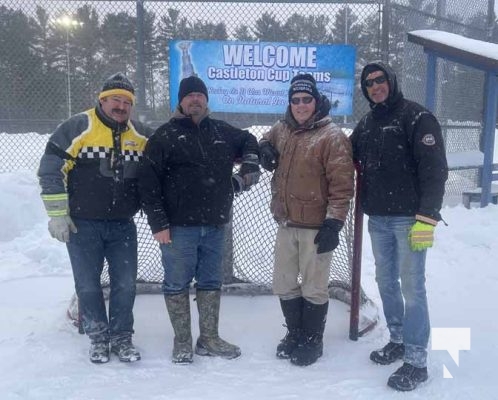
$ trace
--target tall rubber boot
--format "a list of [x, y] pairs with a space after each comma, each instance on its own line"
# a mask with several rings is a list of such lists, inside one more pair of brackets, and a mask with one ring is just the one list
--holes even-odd
[[197, 341], [195, 349], [195, 353], [202, 356], [216, 356], [228, 359], [236, 358], [240, 356], [241, 352], [239, 347], [229, 343], [219, 337], [218, 330], [221, 292], [218, 290], [197, 290], [196, 298], [199, 315], [199, 321], [200, 335]]
[[303, 332], [301, 338], [297, 347], [291, 355], [290, 360], [294, 365], [305, 366], [310, 365], [316, 362], [318, 358], [322, 356], [323, 352], [323, 335], [325, 327], [328, 309], [328, 302], [318, 305], [310, 302], [305, 299], [303, 301], [303, 324], [302, 322]]
[[276, 354], [277, 358], [285, 359], [289, 359], [293, 351], [297, 348], [302, 330], [302, 321], [303, 297], [298, 297], [290, 300], [284, 300], [280, 299], [281, 308], [286, 322], [287, 332], [284, 338], [280, 342], [277, 347]]
[[188, 364], [193, 362], [193, 353], [191, 329], [190, 303], [189, 294], [190, 292], [186, 291], [182, 293], [174, 295], [164, 295], [166, 305], [172, 326], [175, 334], [174, 339], [174, 344], [172, 354], [172, 362], [179, 364]]

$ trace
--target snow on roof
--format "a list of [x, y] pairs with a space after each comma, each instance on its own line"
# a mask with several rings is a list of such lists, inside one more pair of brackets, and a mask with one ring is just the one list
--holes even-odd
[[469, 55], [476, 55], [487, 59], [488, 64], [492, 64], [498, 68], [498, 44], [468, 38], [460, 35], [442, 31], [434, 30], [416, 30], [408, 33], [409, 39], [411, 41], [422, 45], [425, 47], [441, 47], [441, 45], [467, 53]]

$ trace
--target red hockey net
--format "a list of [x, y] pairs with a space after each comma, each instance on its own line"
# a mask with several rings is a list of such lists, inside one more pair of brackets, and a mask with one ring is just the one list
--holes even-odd
[[[232, 294], [271, 294], [271, 286], [274, 252], [274, 245], [277, 226], [269, 210], [271, 173], [263, 172], [260, 182], [249, 191], [237, 196], [234, 201], [232, 222], [227, 226], [224, 261], [224, 292]], [[372, 328], [378, 320], [378, 309], [361, 288], [359, 278], [361, 253], [362, 227], [355, 224], [355, 209], [356, 200], [353, 202], [345, 224], [340, 234], [340, 244], [334, 252], [330, 268], [329, 283], [330, 297], [337, 299], [352, 305], [350, 335], [353, 340]], [[161, 293], [161, 286], [163, 279], [163, 271], [159, 246], [152, 236], [145, 216], [139, 213], [135, 218], [138, 230], [138, 264], [137, 293]], [[71, 318], [78, 320], [76, 296], [74, 297], [69, 312]], [[102, 277], [102, 284], [105, 288], [110, 283], [106, 268]]]

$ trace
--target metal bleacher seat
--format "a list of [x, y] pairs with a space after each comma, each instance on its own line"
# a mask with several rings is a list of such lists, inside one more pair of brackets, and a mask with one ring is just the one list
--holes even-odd
[[[482, 168], [484, 159], [484, 156], [482, 152], [476, 150], [474, 151], [469, 151], [453, 153], [447, 153], [448, 166], [450, 170], [458, 170], [474, 168]], [[466, 190], [462, 192], [462, 204], [469, 209], [472, 202], [481, 202], [482, 187], [478, 187], [470, 190]], [[491, 185], [491, 202], [494, 204], [498, 204], [498, 185]], [[493, 180], [498, 180], [498, 164], [493, 164]]]

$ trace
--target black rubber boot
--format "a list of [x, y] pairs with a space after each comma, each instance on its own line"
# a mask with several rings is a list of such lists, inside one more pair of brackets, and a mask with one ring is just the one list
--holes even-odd
[[281, 308], [284, 316], [287, 329], [287, 332], [285, 336], [280, 342], [277, 347], [276, 354], [277, 358], [286, 359], [290, 358], [293, 351], [297, 348], [302, 330], [301, 326], [302, 322], [303, 297], [300, 297], [289, 300], [280, 300]]
[[323, 352], [323, 334], [325, 327], [328, 309], [328, 302], [318, 305], [303, 299], [302, 334], [298, 346], [292, 353], [290, 359], [291, 363], [301, 366], [305, 366], [310, 365], [316, 362], [318, 358], [322, 356]]

